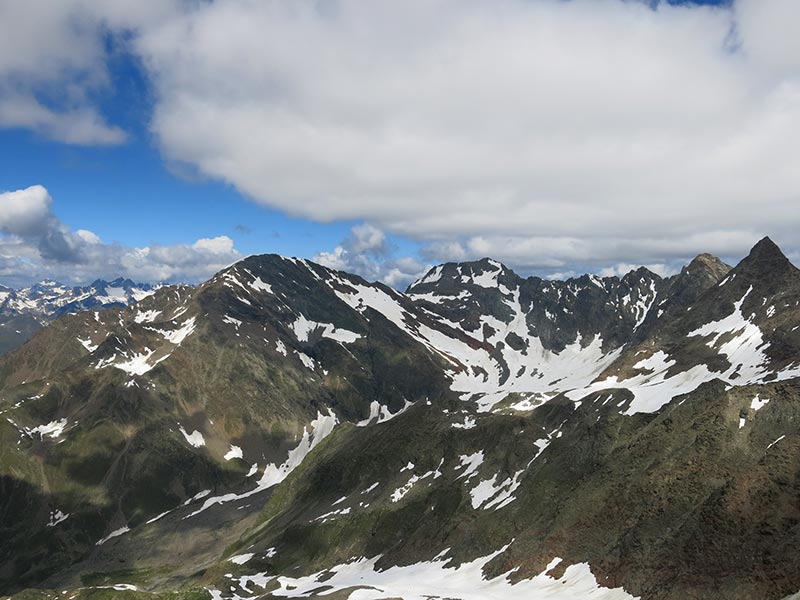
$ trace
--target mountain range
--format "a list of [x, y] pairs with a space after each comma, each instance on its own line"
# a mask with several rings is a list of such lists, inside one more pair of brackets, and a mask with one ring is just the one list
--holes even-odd
[[619, 278], [588, 275], [563, 281], [523, 278], [493, 259], [436, 266], [404, 292], [304, 260], [271, 255], [248, 257], [198, 286], [165, 286], [130, 305], [66, 314], [37, 331], [29, 341], [0, 359], [0, 592], [19, 598], [352, 598], [669, 599], [796, 599], [800, 585], [800, 272], [767, 237], [734, 268], [705, 253], [667, 279], [641, 267]]
[[153, 293], [159, 287], [147, 284], [135, 283], [129, 279], [118, 278], [112, 281], [98, 280], [87, 286], [66, 286], [55, 281], [43, 281], [26, 288], [14, 289], [0, 285], [0, 354], [21, 346], [40, 328], [61, 315], [86, 310], [94, 310], [116, 306], [124, 306], [142, 299]]

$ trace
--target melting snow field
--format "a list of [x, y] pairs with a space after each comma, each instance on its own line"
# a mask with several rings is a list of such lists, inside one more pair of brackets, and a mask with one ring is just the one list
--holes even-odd
[[[774, 372], [769, 367], [769, 359], [765, 352], [767, 345], [760, 328], [743, 313], [742, 305], [752, 290], [752, 286], [734, 306], [733, 312], [724, 318], [706, 324], [690, 332], [687, 337], [700, 337], [706, 345], [727, 358], [730, 366], [725, 372], [713, 372], [701, 364], [671, 376], [667, 373], [677, 362], [661, 350], [633, 365], [633, 369], [642, 371], [634, 376], [622, 380], [614, 376], [568, 392], [567, 396], [576, 401], [592, 393], [612, 388], [624, 388], [632, 391], [635, 397], [625, 413], [629, 415], [640, 412], [655, 412], [676, 396], [690, 392], [704, 382], [717, 378], [734, 385], [761, 384], [766, 376]], [[800, 365], [794, 364], [774, 373], [776, 381], [788, 379], [800, 376]], [[751, 402], [751, 410], [757, 411], [768, 403], [768, 399], [761, 400], [758, 396]], [[740, 419], [739, 428], [745, 427], [745, 419]]]
[[[589, 385], [592, 380], [617, 358], [620, 351], [606, 353], [602, 351], [603, 340], [598, 336], [586, 343], [580, 337], [558, 354], [543, 347], [539, 338], [531, 334], [526, 321], [526, 313], [521, 305], [519, 290], [508, 291], [504, 301], [513, 314], [511, 321], [505, 322], [489, 316], [481, 316], [483, 326], [475, 332], [466, 331], [456, 323], [441, 321], [442, 329], [416, 323], [414, 317], [408, 313], [394, 295], [379, 289], [347, 283], [355, 292], [349, 294], [333, 288], [337, 295], [352, 307], [362, 312], [369, 306], [452, 365], [448, 373], [454, 391], [462, 393], [465, 400], [476, 400], [481, 411], [488, 411], [511, 392], [531, 393], [536, 392], [551, 394]], [[511, 333], [525, 341], [525, 353], [513, 349], [504, 341]], [[480, 280], [480, 284], [494, 285], [498, 270], [493, 270]], [[500, 349], [501, 361], [497, 360], [485, 347], [486, 342]], [[294, 328], [304, 334], [306, 325], [302, 320]], [[495, 333], [486, 338], [481, 333], [486, 326]], [[452, 328], [457, 330], [458, 336], [453, 335]]]
[[522, 470], [515, 473], [514, 476], [498, 483], [496, 474], [491, 479], [482, 481], [476, 486], [470, 490], [471, 501], [474, 509], [482, 507], [485, 509], [493, 508], [498, 509], [512, 502], [516, 499], [513, 493], [520, 485], [520, 477], [526, 472]]
[[354, 342], [362, 337], [361, 335], [351, 331], [342, 328], [338, 328], [330, 323], [322, 323], [309, 320], [303, 315], [300, 315], [291, 325], [297, 339], [302, 342], [308, 342], [311, 334], [321, 328], [321, 336], [343, 343], [350, 343]]
[[[130, 359], [124, 362], [113, 364], [114, 367], [124, 371], [131, 375], [142, 375], [148, 372], [157, 364], [166, 358], [166, 356], [151, 363], [148, 360], [155, 354], [155, 350], [146, 348], [144, 353], [140, 354], [134, 353]], [[123, 355], [128, 356], [124, 352]]]
[[[462, 394], [463, 399], [477, 401], [480, 411], [487, 412], [512, 392], [552, 396], [562, 391], [586, 387], [620, 355], [622, 349], [606, 353], [602, 351], [603, 341], [599, 335], [587, 341], [579, 337], [559, 353], [546, 349], [538, 337], [532, 335], [526, 320], [527, 314], [521, 305], [519, 289], [510, 290], [496, 283], [501, 270], [499, 263], [493, 263], [491, 271], [472, 276], [471, 282], [485, 287], [499, 287], [505, 296], [503, 300], [513, 315], [508, 323], [487, 315], [481, 317], [482, 326], [474, 331], [466, 331], [460, 325], [427, 312], [427, 316], [439, 320], [434, 327], [419, 322], [402, 304], [402, 294], [349, 281], [332, 272], [327, 282], [340, 299], [364, 315], [369, 307], [452, 365], [447, 373], [452, 382], [451, 389]], [[299, 340], [306, 340], [312, 328], [327, 325], [311, 322], [301, 316], [292, 326]], [[515, 350], [504, 341], [512, 334], [524, 341], [525, 351]], [[486, 343], [499, 350], [500, 359], [486, 348]], [[434, 270], [426, 281], [435, 281], [440, 275]], [[411, 300], [428, 298], [412, 294]], [[471, 422], [465, 421], [462, 426], [471, 427]], [[488, 330], [492, 332], [487, 338], [483, 332]]]
[[42, 425], [29, 429], [24, 429], [27, 434], [31, 437], [38, 436], [40, 440], [43, 440], [45, 436], [55, 439], [59, 438], [63, 434], [68, 423], [66, 418], [63, 418], [58, 421], [52, 421], [48, 424]]
[[306, 577], [270, 576], [262, 574], [237, 578], [231, 576], [231, 583], [237, 583], [242, 594], [234, 592], [224, 593], [217, 590], [209, 590], [213, 599], [249, 600], [260, 596], [256, 588], [278, 587], [270, 592], [275, 597], [298, 598], [307, 597], [314, 593], [324, 596], [344, 591], [348, 600], [376, 600], [394, 598], [409, 600], [451, 599], [470, 600], [637, 600], [620, 588], [604, 588], [598, 583], [587, 564], [583, 563], [568, 566], [561, 578], [548, 577], [547, 572], [561, 562], [560, 558], [553, 559], [543, 572], [530, 579], [513, 584], [508, 579], [509, 573], [490, 579], [484, 578], [483, 569], [490, 561], [506, 550], [507, 546], [494, 553], [456, 567], [448, 567], [447, 550], [431, 561], [379, 570], [375, 567], [379, 557], [368, 559], [362, 558]]
[[614, 388], [626, 388], [634, 394], [634, 399], [624, 414], [630, 415], [640, 412], [654, 412], [666, 404], [674, 397], [695, 390], [702, 382], [710, 380], [719, 375], [711, 373], [705, 365], [697, 365], [672, 377], [667, 377], [668, 370], [675, 363], [661, 350], [634, 365], [634, 369], [640, 369], [648, 372], [630, 378], [619, 380], [615, 375], [582, 388], [577, 388], [567, 393], [568, 397], [575, 401], [597, 392]]

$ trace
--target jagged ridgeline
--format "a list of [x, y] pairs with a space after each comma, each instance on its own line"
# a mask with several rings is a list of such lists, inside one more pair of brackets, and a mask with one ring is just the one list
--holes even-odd
[[136, 283], [128, 279], [119, 278], [112, 281], [97, 280], [88, 286], [82, 287], [78, 286], [70, 287], [54, 281], [44, 281], [26, 288], [16, 289], [0, 286], [0, 354], [19, 347], [34, 335], [36, 331], [62, 315], [86, 310], [125, 306], [140, 300], [153, 293], [159, 286]]
[[733, 269], [710, 255], [700, 255], [674, 277], [663, 278], [643, 268], [619, 278], [587, 276], [560, 282], [520, 277], [493, 260], [437, 266], [404, 293], [305, 261], [271, 255], [248, 257], [197, 288], [165, 287], [129, 306], [62, 316], [0, 361], [0, 592], [26, 598], [342, 598], [709, 599], [783, 599], [800, 589], [800, 273], [768, 238]]

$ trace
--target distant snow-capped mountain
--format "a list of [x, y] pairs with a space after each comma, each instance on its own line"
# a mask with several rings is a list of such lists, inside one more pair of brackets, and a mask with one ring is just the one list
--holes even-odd
[[0, 285], [0, 354], [24, 344], [41, 327], [62, 315], [87, 310], [93, 310], [115, 306], [125, 306], [139, 301], [154, 293], [161, 286], [133, 282], [129, 279], [119, 278], [109, 282], [99, 279], [86, 286], [68, 286], [52, 280], [43, 281], [26, 288], [14, 289]]

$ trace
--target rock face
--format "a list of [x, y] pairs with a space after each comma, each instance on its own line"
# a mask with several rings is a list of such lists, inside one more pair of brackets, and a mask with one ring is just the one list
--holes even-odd
[[153, 293], [158, 286], [136, 283], [128, 279], [119, 278], [112, 281], [97, 280], [87, 287], [69, 287], [53, 281], [44, 281], [27, 288], [15, 289], [0, 286], [0, 354], [19, 347], [34, 335], [38, 329], [60, 316], [85, 310], [94, 310], [117, 306], [124, 306], [142, 299]]
[[493, 260], [437, 266], [404, 293], [308, 262], [271, 255], [248, 257], [197, 288], [166, 287], [130, 306], [63, 316], [0, 362], [0, 594], [29, 588], [73, 590], [77, 597], [343, 597], [362, 587], [357, 597], [542, 598], [783, 598], [800, 590], [800, 274], [766, 238], [734, 269], [709, 255], [700, 255], [674, 277], [663, 278], [643, 268], [619, 278], [587, 276], [560, 282], [520, 277]]

